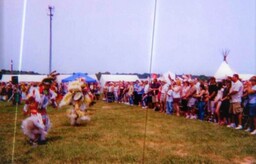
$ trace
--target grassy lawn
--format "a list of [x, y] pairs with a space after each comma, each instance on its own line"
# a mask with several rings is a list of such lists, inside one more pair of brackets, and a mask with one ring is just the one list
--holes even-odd
[[[47, 145], [39, 145], [35, 147], [29, 145], [20, 128], [21, 122], [24, 118], [21, 111], [22, 106], [18, 106], [17, 134], [16, 132], [14, 159], [14, 163], [150, 163], [244, 163], [256, 163], [256, 136], [252, 136], [246, 132], [227, 128], [211, 123], [194, 120], [189, 120], [181, 117], [171, 116], [149, 110], [147, 111], [137, 107], [133, 107], [121, 104], [111, 103], [107, 103], [100, 101], [89, 109], [91, 117], [91, 121], [85, 125], [72, 127], [69, 124], [65, 109], [57, 110], [49, 108], [48, 113], [53, 125], [47, 137], [48, 141]], [[0, 163], [12, 163], [13, 136], [14, 130], [15, 107], [2, 102], [0, 104]], [[146, 132], [145, 136], [145, 127], [147, 117]]]

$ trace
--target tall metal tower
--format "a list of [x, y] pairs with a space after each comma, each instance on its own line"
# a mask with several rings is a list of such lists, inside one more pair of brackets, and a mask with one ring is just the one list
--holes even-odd
[[49, 50], [49, 75], [52, 71], [52, 20], [53, 14], [54, 6], [50, 6], [49, 4], [48, 8], [50, 13], [48, 14], [50, 19], [50, 35]]
[[13, 60], [11, 60], [11, 75], [13, 72]]

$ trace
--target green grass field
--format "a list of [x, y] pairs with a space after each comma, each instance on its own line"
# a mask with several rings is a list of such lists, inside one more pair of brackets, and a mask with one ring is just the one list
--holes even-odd
[[[21, 122], [24, 118], [21, 110], [23, 106], [18, 107], [17, 131], [16, 134], [14, 152], [13, 151], [13, 142], [15, 115], [16, 107], [0, 102], [0, 163], [12, 163], [12, 153], [14, 158], [14, 163], [150, 163], [234, 163], [256, 163], [256, 136], [252, 136], [246, 132], [227, 128], [211, 123], [194, 120], [189, 120], [181, 117], [171, 116], [149, 110], [147, 112], [138, 107], [133, 107], [121, 104], [111, 103], [107, 103], [100, 101], [89, 109], [91, 118], [90, 122], [81, 126], [70, 127], [65, 109], [56, 110], [51, 108], [48, 109], [49, 116], [53, 125], [47, 137], [48, 141], [46, 145], [39, 145], [35, 147], [29, 145], [20, 128]], [[146, 120], [146, 114], [148, 119]]]

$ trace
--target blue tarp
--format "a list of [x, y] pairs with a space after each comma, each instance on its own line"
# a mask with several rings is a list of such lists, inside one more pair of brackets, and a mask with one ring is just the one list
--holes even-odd
[[73, 75], [64, 79], [62, 79], [62, 82], [67, 82], [74, 81], [81, 78], [84, 79], [87, 83], [91, 83], [98, 82], [96, 80], [83, 73], [74, 73]]

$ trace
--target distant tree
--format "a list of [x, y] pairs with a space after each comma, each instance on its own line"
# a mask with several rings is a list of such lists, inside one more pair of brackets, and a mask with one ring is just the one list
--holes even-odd
[[112, 74], [110, 72], [106, 71], [105, 73], [101, 73], [104, 74]]
[[199, 75], [198, 78], [199, 80], [203, 80], [204, 81], [209, 79], [209, 77], [204, 75]]
[[142, 74], [137, 74], [140, 79], [145, 79], [151, 76], [150, 75], [149, 73], [144, 73]]
[[2, 74], [6, 74], [6, 70], [4, 69], [1, 70]]
[[2, 70], [2, 74], [37, 74], [37, 75], [40, 73], [36, 73], [33, 71], [26, 71], [12, 70], [14, 71], [2, 69], [1, 72]]

